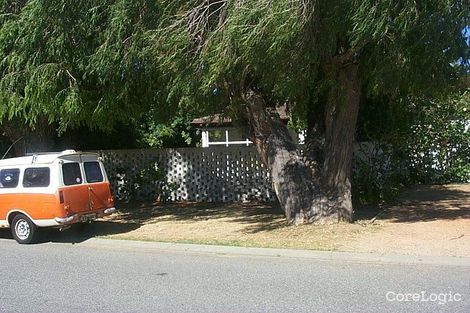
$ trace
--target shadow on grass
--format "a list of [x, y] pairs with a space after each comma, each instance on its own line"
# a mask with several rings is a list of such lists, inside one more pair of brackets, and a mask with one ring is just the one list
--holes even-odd
[[444, 220], [470, 219], [470, 207], [468, 203], [441, 204], [429, 203], [422, 203], [418, 204], [411, 204], [395, 206], [388, 209], [386, 211], [382, 218], [391, 222], [402, 223], [427, 222], [431, 221]]
[[423, 201], [430, 201], [434, 202], [439, 201], [465, 201], [470, 205], [470, 185], [427, 185], [417, 186], [409, 190], [404, 192], [397, 200], [403, 202], [410, 201], [416, 202]]
[[427, 222], [431, 221], [444, 220], [470, 219], [470, 186], [460, 185], [462, 186], [453, 185], [455, 186], [418, 186], [404, 193], [397, 199], [396, 203], [389, 205], [380, 218], [389, 222], [402, 223]]
[[[69, 228], [62, 231], [55, 229], [48, 228], [46, 229], [40, 229], [38, 233], [37, 232], [36, 244], [51, 242], [70, 243], [74, 244], [83, 242], [97, 236], [101, 236], [125, 233], [129, 232], [138, 228], [142, 225], [134, 223], [126, 223], [107, 221], [96, 221], [90, 224], [74, 224]], [[14, 240], [9, 229], [0, 229], [0, 238], [9, 239]]]
[[162, 222], [180, 221], [191, 222], [214, 220], [246, 224], [246, 231], [253, 233], [278, 229], [287, 226], [283, 213], [268, 203], [218, 203], [196, 202], [178, 202], [176, 203], [144, 203], [136, 204], [122, 203], [118, 206], [120, 213], [119, 220], [129, 222], [140, 224], [152, 224]]
[[354, 221], [370, 220], [372, 219], [380, 213], [383, 209], [384, 208], [380, 205], [354, 205], [355, 209], [353, 219], [354, 217]]
[[[163, 222], [183, 222], [215, 221], [220, 220], [221, 223], [236, 223], [245, 225], [243, 231], [248, 233], [269, 232], [288, 227], [283, 214], [280, 209], [270, 203], [204, 203], [198, 202], [158, 203], [119, 203], [117, 206], [120, 212], [112, 221], [135, 225], [156, 224]], [[380, 220], [401, 223], [409, 223], [425, 221], [465, 219], [470, 218], [470, 186], [465, 187], [433, 186], [422, 186], [404, 193], [395, 204], [385, 206], [385, 210], [378, 206], [360, 207], [355, 213], [355, 220], [369, 220], [378, 215]]]

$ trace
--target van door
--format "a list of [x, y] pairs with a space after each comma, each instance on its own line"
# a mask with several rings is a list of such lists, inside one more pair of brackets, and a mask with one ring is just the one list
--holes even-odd
[[83, 167], [83, 171], [85, 176], [85, 181], [87, 185], [90, 199], [90, 206], [94, 209], [102, 209], [107, 208], [113, 205], [112, 201], [112, 197], [110, 189], [110, 184], [107, 179], [105, 171], [102, 162], [98, 160], [96, 156], [91, 155], [82, 155], [81, 159]]
[[71, 156], [66, 156], [61, 159], [60, 166], [61, 170], [62, 186], [59, 190], [59, 194], [60, 202], [63, 203], [66, 210], [69, 216], [77, 213], [90, 211], [91, 209], [88, 187], [85, 182], [79, 155], [75, 155]]

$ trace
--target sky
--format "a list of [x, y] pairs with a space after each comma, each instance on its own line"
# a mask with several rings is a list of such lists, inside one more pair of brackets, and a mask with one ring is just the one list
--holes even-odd
[[[464, 36], [468, 46], [470, 46], [470, 25], [468, 26], [466, 26], [462, 31], [463, 36]], [[470, 66], [470, 54], [468, 57], [467, 55], [467, 59], [465, 62], [462, 57], [457, 61], [459, 65], [460, 64], [465, 64], [466, 66]]]

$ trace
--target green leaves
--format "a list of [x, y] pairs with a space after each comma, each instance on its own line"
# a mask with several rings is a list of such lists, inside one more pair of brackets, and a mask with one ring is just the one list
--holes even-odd
[[[460, 68], [450, 65], [460, 58], [468, 59], [469, 49], [462, 35], [462, 31], [470, 14], [469, 8], [460, 1], [434, 0], [417, 2], [412, 0], [393, 1], [383, 0], [350, 1], [240, 0], [199, 1], [161, 1], [165, 11], [160, 28], [157, 48], [159, 66], [172, 77], [169, 94], [182, 98], [189, 97], [197, 105], [196, 94], [205, 96], [207, 107], [214, 107], [214, 102], [223, 102], [230, 108], [239, 104], [234, 96], [245, 83], [256, 85], [272, 103], [288, 101], [295, 104], [298, 109], [318, 105], [318, 96], [334, 83], [335, 64], [343, 62], [355, 62], [360, 64], [365, 95], [377, 96], [385, 94], [389, 97], [400, 98], [411, 94], [428, 96], [444, 92], [459, 74]], [[214, 88], [219, 91], [217, 98], [213, 94]], [[305, 116], [306, 110], [302, 109], [300, 113]]]
[[297, 124], [304, 125], [307, 114], [312, 107], [322, 106], [322, 97], [335, 82], [335, 67], [347, 62], [359, 62], [365, 95], [405, 99], [410, 96], [429, 96], [448, 92], [457, 77], [462, 74], [462, 66], [470, 54], [462, 32], [470, 16], [469, 9], [463, 1], [431, 0], [417, 2], [412, 0], [346, 1], [298, 0], [61, 0], [0, 0], [0, 118], [20, 117], [33, 126], [38, 118], [45, 118], [52, 123], [58, 123], [60, 130], [80, 125], [110, 129], [116, 121], [130, 122], [152, 111], [152, 118], [165, 121], [184, 111], [186, 115], [225, 111], [236, 114], [242, 108], [241, 89], [249, 86], [261, 91], [270, 104], [290, 102]]
[[1, 77], [0, 86], [2, 102], [0, 108], [0, 117], [7, 112], [7, 119], [16, 116], [21, 117], [29, 124], [34, 125], [37, 119], [44, 116], [50, 121], [58, 121], [68, 119], [70, 111], [77, 111], [81, 110], [79, 98], [77, 94], [79, 76], [75, 68], [78, 57], [77, 53], [82, 48], [75, 22], [79, 22], [81, 18], [77, 9], [83, 2], [64, 1], [58, 5], [54, 6], [52, 1], [28, 1], [14, 17], [4, 21], [0, 33]]
[[12, 5], [3, 0], [0, 4], [2, 9], [0, 35], [0, 118], [20, 117], [33, 127], [38, 118], [45, 116], [50, 123], [58, 123], [60, 132], [71, 126], [86, 125], [90, 127], [111, 128], [116, 121], [128, 121], [132, 118], [143, 114], [156, 99], [158, 75], [150, 47], [149, 39], [158, 22], [159, 10], [155, 1], [145, 0], [136, 1], [108, 0], [84, 0], [72, 1], [30, 0], [22, 4]]
[[454, 94], [441, 100], [421, 101], [418, 105], [418, 110], [407, 141], [407, 148], [409, 152], [413, 178], [422, 183], [434, 182], [435, 183], [466, 182], [470, 180], [470, 138], [470, 89], [464, 92]]
[[[229, 97], [218, 101], [237, 102], [229, 96], [247, 76], [255, 78], [258, 84], [266, 89], [273, 90], [278, 82], [294, 76], [285, 74], [299, 74], [298, 68], [306, 66], [306, 62], [299, 62], [304, 57], [298, 52], [303, 48], [299, 38], [303, 35], [304, 27], [310, 17], [308, 2], [279, 0], [274, 1], [262, 0], [236, 1], [220, 1], [164, 2], [170, 17], [164, 20], [159, 48], [161, 64], [173, 70], [178, 79], [178, 84], [171, 87], [183, 90], [194, 84], [193, 78], [198, 76], [197, 86], [198, 92], [210, 97], [215, 89], [222, 90], [221, 94]], [[226, 89], [230, 85], [232, 90]]]
[[410, 94], [418, 95], [423, 93], [432, 94], [445, 90], [448, 85], [452, 83], [458, 71], [449, 65], [462, 57], [467, 59], [469, 49], [461, 33], [466, 25], [466, 21], [470, 15], [469, 7], [463, 6], [460, 1], [424, 1], [418, 2], [409, 0], [397, 1], [356, 1], [357, 11], [352, 14], [352, 22], [354, 26], [349, 33], [353, 45], [365, 44], [363, 56], [363, 70], [366, 74], [368, 93], [375, 95], [386, 93], [391, 96]]

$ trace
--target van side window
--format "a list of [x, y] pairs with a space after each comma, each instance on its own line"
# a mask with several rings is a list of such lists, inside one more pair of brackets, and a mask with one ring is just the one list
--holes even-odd
[[20, 169], [19, 171], [18, 167], [13, 169], [2, 169], [0, 172], [0, 188], [15, 188], [18, 186]]
[[72, 185], [81, 184], [82, 182], [82, 175], [80, 169], [79, 163], [63, 163], [62, 166], [63, 179], [64, 185], [68, 186]]
[[87, 182], [89, 183], [102, 182], [103, 180], [103, 176], [99, 162], [84, 162], [84, 168]]
[[49, 186], [50, 182], [50, 169], [47, 167], [40, 167], [36, 168], [26, 168], [24, 172], [23, 185], [25, 187], [45, 187]]

